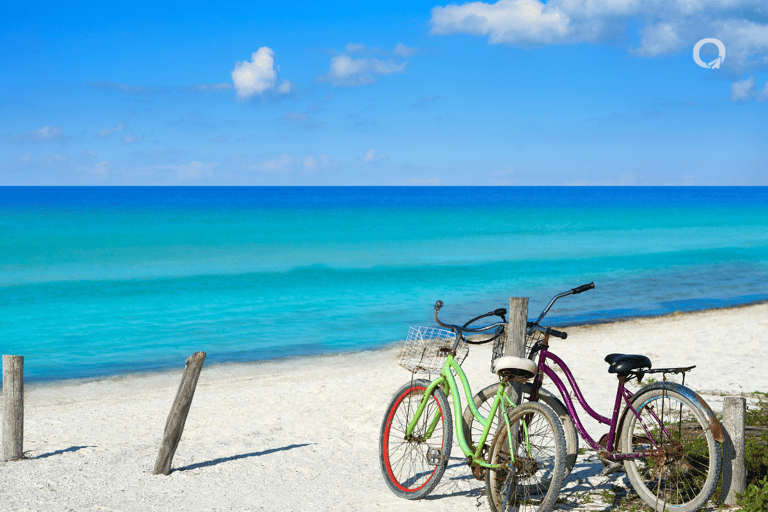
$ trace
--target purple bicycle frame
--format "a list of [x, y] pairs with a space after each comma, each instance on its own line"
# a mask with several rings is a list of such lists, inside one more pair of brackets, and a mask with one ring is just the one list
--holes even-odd
[[[647, 455], [646, 453], [619, 454], [613, 452], [613, 448], [622, 400], [626, 402], [628, 409], [639, 419], [638, 413], [631, 405], [631, 399], [634, 395], [624, 385], [624, 381], [620, 379], [618, 385], [612, 418], [607, 418], [594, 411], [585, 400], [571, 372], [565, 363], [556, 355], [548, 351], [546, 343], [540, 350], [538, 367], [538, 371], [532, 384], [531, 395], [531, 400], [535, 401], [543, 379], [542, 374], [549, 376], [562, 396], [569, 414], [576, 426], [581, 437], [595, 450], [604, 452], [610, 460], [617, 460], [637, 458]], [[564, 383], [554, 371], [545, 363], [548, 359], [557, 365], [564, 373], [581, 407], [593, 418], [599, 422], [610, 426], [606, 446], [602, 446], [590, 437], [578, 416], [572, 400]]]

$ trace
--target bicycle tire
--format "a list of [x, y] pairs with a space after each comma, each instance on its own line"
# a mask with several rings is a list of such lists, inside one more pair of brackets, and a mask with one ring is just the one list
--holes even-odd
[[[413, 418], [429, 384], [428, 380], [418, 379], [403, 385], [395, 394], [388, 407], [382, 423], [379, 440], [380, 464], [385, 481], [391, 490], [399, 497], [413, 500], [425, 497], [436, 487], [445, 472], [450, 454], [453, 437], [453, 430], [449, 403], [443, 391], [437, 386], [415, 427], [411, 441], [406, 439], [405, 434], [408, 425]], [[419, 439], [427, 430], [436, 414], [440, 416], [437, 425], [429, 439]], [[432, 455], [432, 462], [437, 457], [440, 461], [433, 465], [428, 459], [427, 454]]]
[[[639, 392], [633, 397], [632, 404], [641, 419], [634, 414], [627, 414], [620, 436], [622, 453], [636, 453], [640, 451], [652, 451], [654, 455], [640, 459], [625, 460], [624, 465], [627, 477], [638, 495], [648, 506], [657, 511], [673, 509], [677, 512], [693, 512], [704, 506], [716, 488], [719, 479], [722, 449], [710, 429], [705, 415], [697, 405], [680, 393], [671, 389], [658, 388]], [[653, 449], [652, 440], [661, 448]], [[663, 422], [665, 429], [658, 428], [659, 422]]]
[[[579, 448], [579, 435], [565, 405], [555, 395], [544, 388], [539, 388], [537, 401], [543, 402], [557, 414], [563, 426], [566, 443], [566, 468], [565, 477], [569, 475], [577, 460]], [[462, 426], [465, 439], [474, 453], [476, 446], [475, 442], [480, 436], [483, 429], [479, 422], [477, 422], [471, 410], [467, 404], [462, 417]], [[497, 382], [486, 387], [476, 394], [473, 398], [474, 403], [483, 416], [488, 417], [494, 399], [500, 384]], [[528, 403], [531, 389], [531, 383], [524, 383], [522, 388], [523, 398], [522, 403]], [[497, 430], [499, 415], [493, 419], [492, 428], [488, 431], [492, 433]]]
[[[506, 410], [512, 433], [517, 438], [512, 442], [515, 457], [510, 457], [510, 446], [506, 424], [501, 425], [493, 439], [490, 450], [489, 459], [490, 464], [511, 464], [511, 469], [491, 469], [486, 472], [486, 490], [491, 510], [497, 512], [512, 510], [519, 512], [543, 512], [548, 510], [555, 504], [565, 476], [566, 441], [562, 425], [557, 415], [547, 405], [537, 402], [529, 402]], [[524, 425], [527, 430], [527, 438], [522, 427]]]

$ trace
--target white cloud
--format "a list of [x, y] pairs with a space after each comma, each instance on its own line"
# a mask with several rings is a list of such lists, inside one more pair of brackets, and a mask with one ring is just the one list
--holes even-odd
[[747, 79], [739, 82], [732, 83], [731, 88], [731, 100], [736, 102], [743, 101], [747, 101], [751, 96], [754, 90], [754, 76]]
[[354, 59], [346, 55], [340, 55], [332, 58], [329, 73], [323, 78], [335, 85], [342, 86], [347, 86], [368, 85], [376, 82], [374, 75], [386, 75], [394, 73], [403, 72], [406, 62], [396, 63], [391, 59], [384, 61], [374, 57]]
[[723, 64], [738, 69], [746, 65], [768, 65], [768, 24], [748, 20], [743, 12], [753, 9], [756, 2], [751, 0], [550, 0], [499, 0], [493, 4], [479, 1], [433, 8], [431, 20], [431, 34], [469, 34], [488, 37], [490, 42], [521, 45], [540, 44], [568, 44], [614, 40], [617, 34], [639, 27], [640, 47], [629, 50], [634, 54], [646, 57], [653, 57], [691, 50], [697, 41], [706, 37], [714, 37], [724, 42], [727, 48], [727, 56]]
[[288, 94], [292, 89], [292, 84], [290, 81], [284, 80], [281, 84], [277, 89], [277, 92], [281, 94]]
[[96, 176], [100, 178], [104, 178], [107, 174], [112, 165], [112, 163], [108, 161], [103, 161], [96, 164], [90, 168], [90, 172]]
[[392, 53], [395, 55], [402, 57], [407, 58], [414, 54], [417, 49], [408, 47], [400, 43], [395, 48]]
[[305, 156], [303, 163], [304, 170], [308, 171], [312, 171], [324, 169], [328, 169], [331, 165], [330, 159], [327, 155], [323, 154], [318, 158], [314, 158], [313, 156]]
[[[267, 47], [262, 47], [253, 53], [251, 62], [245, 61], [235, 63], [235, 68], [231, 73], [232, 79], [238, 96], [243, 99], [253, 96], [255, 94], [261, 94], [274, 87], [277, 79], [277, 74], [274, 68], [274, 54], [273, 50]], [[285, 94], [290, 91], [291, 86], [290, 82], [285, 81], [278, 87], [278, 92]]]
[[123, 144], [128, 145], [134, 143], [137, 139], [135, 135], [133, 134], [127, 134], [122, 137], [123, 143]]
[[346, 47], [346, 51], [350, 53], [362, 52], [366, 51], [367, 47], [365, 44], [360, 44], [348, 43]]
[[475, 2], [460, 5], [438, 6], [432, 9], [432, 34], [465, 33], [488, 36], [491, 43], [533, 42], [540, 43], [561, 42], [572, 33], [569, 16], [554, 2], [544, 4], [537, 0], [500, 0], [494, 4]]
[[318, 78], [318, 82], [329, 82], [333, 85], [351, 87], [373, 84], [377, 81], [376, 76], [380, 76], [404, 72], [407, 61], [398, 62], [392, 57], [384, 59], [371, 55], [372, 52], [382, 56], [393, 55], [401, 58], [413, 53], [414, 49], [408, 48], [400, 43], [391, 54], [377, 49], [369, 49], [366, 45], [349, 43], [346, 48], [348, 53], [365, 54], [359, 57], [354, 57], [344, 54], [332, 57], [329, 72], [325, 75]]
[[272, 173], [289, 171], [297, 160], [289, 155], [284, 153], [281, 156], [274, 160], [267, 161], [263, 163], [252, 166], [250, 170]]
[[113, 134], [120, 131], [124, 130], [125, 126], [123, 122], [119, 122], [114, 128], [110, 127], [106, 127], [96, 134], [96, 137], [101, 138], [108, 138]]
[[369, 163], [375, 160], [376, 158], [376, 153], [375, 149], [371, 148], [366, 153], [363, 158], [364, 161]]
[[44, 127], [24, 133], [14, 137], [14, 141], [15, 141], [21, 144], [26, 143], [53, 142], [65, 139], [64, 138], [63, 131], [58, 127], [44, 126]]
[[676, 26], [670, 23], [660, 23], [655, 25], [651, 25], [644, 27], [640, 30], [641, 36], [640, 42], [641, 44], [640, 48], [634, 51], [639, 55], [650, 57], [667, 54], [673, 51], [680, 49], [684, 44], [678, 34]]

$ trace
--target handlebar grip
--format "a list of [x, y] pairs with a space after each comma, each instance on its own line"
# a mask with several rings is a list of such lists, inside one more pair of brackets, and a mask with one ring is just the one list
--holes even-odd
[[562, 339], [566, 339], [567, 337], [567, 333], [560, 331], [554, 330], [556, 329], [547, 328], [547, 333], [551, 335]]
[[435, 311], [439, 311], [444, 305], [443, 301], [437, 300], [434, 306]]
[[578, 287], [571, 290], [572, 294], [578, 294], [588, 290], [596, 288], [593, 281], [592, 283], [586, 284]]
[[493, 311], [493, 315], [497, 316], [502, 317], [507, 314], [507, 309], [503, 308], [500, 308]]

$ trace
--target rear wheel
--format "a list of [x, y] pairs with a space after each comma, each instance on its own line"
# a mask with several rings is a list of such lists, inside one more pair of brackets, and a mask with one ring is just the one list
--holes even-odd
[[429, 384], [426, 380], [419, 379], [406, 384], [397, 391], [387, 409], [380, 432], [380, 465], [386, 483], [395, 494], [405, 499], [419, 499], [429, 494], [439, 482], [445, 472], [450, 454], [453, 434], [449, 405], [446, 396], [438, 386], [428, 398], [427, 404], [419, 418], [411, 435], [406, 437], [407, 427], [415, 415]]
[[696, 404], [680, 393], [670, 389], [653, 389], [646, 392], [639, 392], [633, 399], [632, 404], [638, 414], [626, 414], [626, 419], [621, 431], [622, 453], [644, 454], [640, 457], [623, 462], [630, 482], [641, 499], [654, 510], [660, 511], [673, 509], [678, 512], [692, 512], [699, 509], [709, 500], [718, 482], [721, 462], [721, 446], [714, 438], [705, 416]]
[[489, 469], [486, 474], [486, 489], [492, 511], [541, 512], [548, 510], [554, 505], [564, 479], [566, 449], [563, 428], [556, 414], [547, 405], [537, 402], [530, 402], [507, 410], [510, 429], [503, 420], [490, 446], [489, 463], [496, 465], [503, 465], [502, 469]]

